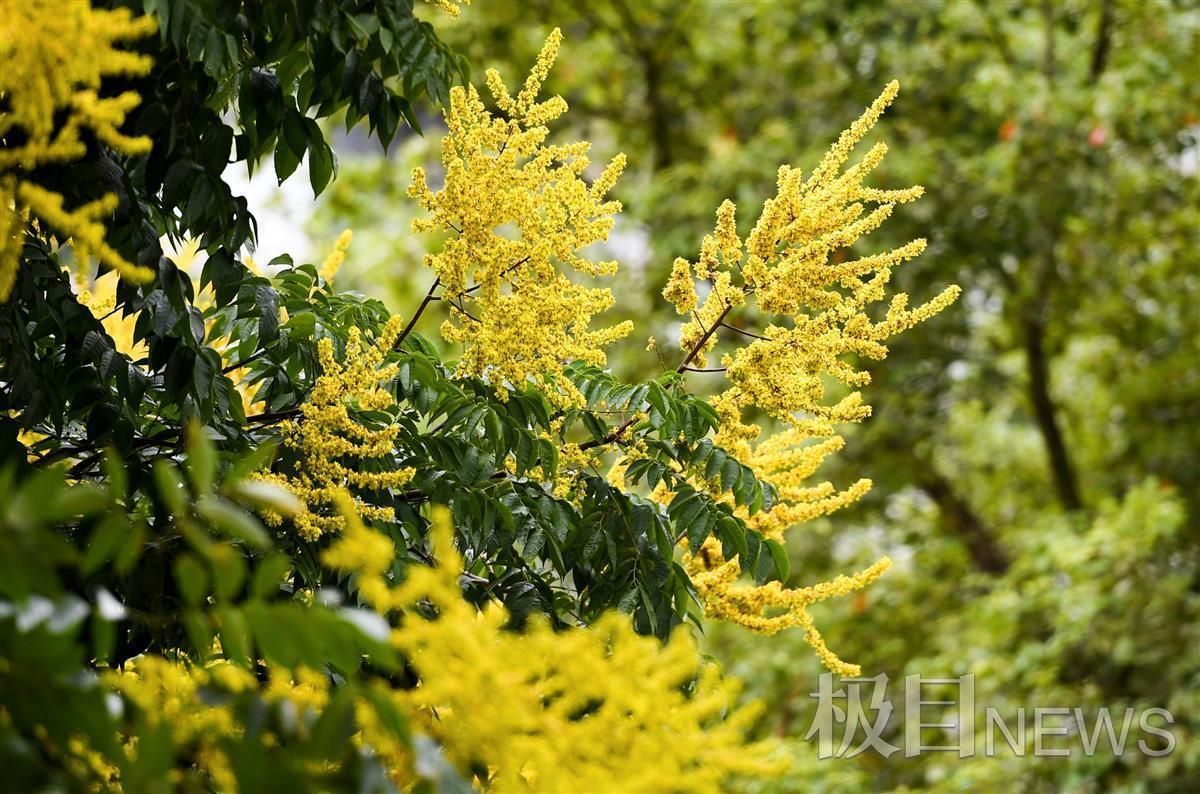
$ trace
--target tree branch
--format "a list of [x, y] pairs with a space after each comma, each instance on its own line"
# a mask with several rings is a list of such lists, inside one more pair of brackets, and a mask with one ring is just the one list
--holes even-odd
[[[502, 273], [500, 277], [503, 278], [514, 271], [523, 264], [529, 261], [531, 255], [526, 255], [526, 256], [514, 263]], [[474, 293], [482, 287], [482, 283], [478, 283], [463, 291], [463, 295]]]
[[1027, 317], [1022, 320], [1024, 350], [1028, 372], [1028, 393], [1037, 425], [1044, 441], [1048, 460], [1060, 503], [1068, 512], [1082, 509], [1083, 505], [1078, 486], [1076, 472], [1057, 419], [1056, 408], [1049, 389], [1049, 365], [1044, 346], [1045, 329], [1039, 319]]
[[723, 325], [724, 318], [728, 315], [732, 307], [727, 304], [722, 312], [713, 323], [710, 328], [706, 330], [688, 352], [684, 359], [676, 369], [676, 372], [681, 373], [685, 371], [718, 328]]
[[717, 324], [747, 337], [759, 340], [766, 340], [767, 337], [759, 335], [738, 327], [732, 325], [726, 322], [722, 321]]
[[918, 459], [913, 470], [919, 487], [937, 505], [945, 523], [963, 543], [975, 566], [980, 570], [993, 575], [1001, 575], [1007, 571], [1009, 564], [1008, 555], [979, 517], [970, 504], [956, 493], [951, 483], [927, 460]]
[[267, 412], [247, 417], [246, 424], [272, 424], [279, 421], [294, 418], [300, 414], [299, 408], [295, 408], [277, 412]]
[[262, 349], [243, 360], [229, 364], [221, 370], [223, 374], [227, 374], [235, 370], [239, 369], [260, 358], [266, 353], [266, 349]]
[[1111, 42], [1112, 14], [1112, 0], [1103, 0], [1097, 30], [1096, 38], [1092, 54], [1088, 80], [1093, 85], [1097, 82], [1105, 70]]
[[419, 318], [431, 301], [435, 300], [434, 293], [440, 284], [440, 277], [437, 277], [431, 286], [420, 304], [408, 323], [398, 336], [393, 346], [397, 350], [405, 338], [410, 334]]

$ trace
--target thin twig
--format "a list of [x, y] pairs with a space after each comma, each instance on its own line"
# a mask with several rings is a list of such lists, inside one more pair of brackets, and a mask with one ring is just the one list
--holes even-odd
[[448, 302], [458, 311], [470, 319], [477, 323], [482, 322], [479, 318], [470, 313], [463, 305], [461, 299], [457, 302], [448, 299]]
[[393, 347], [398, 349], [403, 340], [410, 334], [419, 318], [430, 302], [435, 300], [434, 293], [440, 284], [440, 276], [433, 283], [415, 312], [405, 327], [398, 336]]
[[704, 332], [688, 352], [684, 359], [676, 369], [676, 372], [682, 373], [687, 369], [711, 337], [722, 324], [724, 319], [730, 311], [732, 307], [727, 304], [723, 311], [716, 319], [712, 326]]
[[759, 340], [766, 340], [767, 337], [753, 333], [744, 329], [732, 325], [722, 320], [719, 325], [728, 329], [736, 332], [745, 336]]
[[[527, 255], [520, 260], [514, 263], [501, 274], [500, 278], [503, 278], [513, 272], [519, 267], [529, 261], [531, 255]], [[462, 295], [470, 294], [479, 290], [483, 285], [482, 283], [478, 283], [466, 289], [462, 292]]]
[[296, 408], [275, 412], [267, 412], [247, 417], [246, 424], [272, 424], [279, 421], [294, 418], [300, 414], [300, 409]]
[[[706, 330], [688, 352], [675, 371], [681, 374], [689, 369], [692, 362], [710, 338], [722, 324], [722, 322], [732, 307], [728, 304], [710, 328]], [[636, 414], [626, 420], [612, 432], [601, 439], [593, 439], [580, 445], [579, 449], [582, 451], [611, 443], [617, 439], [635, 423]], [[704, 325], [697, 319], [702, 329]]]
[[238, 362], [232, 363], [222, 369], [222, 374], [226, 374], [246, 366], [253, 361], [258, 359], [265, 355], [266, 349], [262, 349], [243, 360]]

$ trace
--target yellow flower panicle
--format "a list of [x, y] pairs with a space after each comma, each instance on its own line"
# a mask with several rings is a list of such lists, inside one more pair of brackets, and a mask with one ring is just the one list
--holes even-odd
[[[298, 455], [295, 474], [261, 473], [258, 478], [284, 485], [302, 501], [305, 509], [291, 518], [302, 537], [311, 541], [326, 533], [340, 531], [346, 523], [343, 517], [332, 510], [336, 496], [348, 488], [357, 493], [396, 488], [408, 483], [415, 472], [411, 467], [396, 467], [392, 463], [399, 426], [393, 422], [376, 429], [358, 422], [350, 411], [385, 411], [395, 407], [395, 396], [384, 387], [397, 374], [396, 364], [383, 364], [403, 325], [398, 316], [393, 316], [371, 344], [366, 344], [357, 328], [351, 328], [343, 362], [336, 361], [331, 340], [324, 338], [318, 344], [318, 356], [322, 369], [308, 400], [301, 406], [299, 418], [281, 424], [282, 445]], [[355, 507], [368, 520], [393, 521], [394, 510], [372, 504], [363, 496]], [[268, 514], [264, 519], [279, 526], [282, 517]]]
[[[830, 377], [855, 390], [868, 384], [871, 376], [853, 362], [883, 359], [887, 354], [886, 340], [943, 310], [958, 297], [959, 287], [951, 286], [926, 303], [910, 309], [905, 293], [893, 295], [882, 319], [873, 320], [867, 309], [884, 299], [892, 269], [922, 253], [926, 241], [918, 239], [890, 251], [849, 259], [840, 254], [883, 223], [897, 204], [918, 199], [921, 187], [887, 190], [868, 187], [863, 181], [882, 161], [888, 148], [878, 143], [857, 162], [843, 169], [855, 148], [897, 95], [900, 86], [894, 81], [841, 136], [806, 180], [800, 170], [784, 165], [778, 171], [776, 196], [767, 200], [749, 236], [743, 241], [736, 229], [735, 205], [727, 201], [719, 208], [714, 232], [703, 239], [697, 261], [677, 260], [663, 294], [683, 314], [692, 315], [682, 328], [680, 345], [701, 369], [723, 336], [751, 340], [720, 357], [730, 386], [712, 401], [722, 423], [715, 439], [778, 489], [779, 499], [771, 508], [751, 516], [741, 507], [738, 514], [766, 538], [781, 542], [785, 529], [845, 507], [863, 496], [872, 484], [865, 478], [840, 491], [828, 482], [810, 484], [808, 480], [827, 456], [843, 446], [842, 438], [834, 434], [837, 423], [861, 421], [871, 414], [857, 390], [831, 402], [826, 383]], [[738, 559], [726, 561], [712, 540], [688, 563], [710, 613], [752, 629], [773, 632], [785, 626], [801, 626], [826, 665], [839, 672], [857, 670], [827, 650], [806, 609], [809, 603], [867, 585], [889, 567], [886, 557], [857, 576], [789, 591], [776, 582], [760, 587], [740, 585]], [[742, 416], [751, 407], [788, 426], [785, 430], [758, 444], [761, 427], [743, 421]], [[737, 312], [761, 321], [754, 332], [730, 319]], [[697, 306], [696, 278], [710, 283], [707, 297]], [[766, 610], [784, 610], [769, 617]]]
[[[399, 586], [388, 578], [395, 552], [390, 539], [363, 524], [348, 493], [334, 496], [345, 529], [322, 554], [322, 562], [335, 571], [355, 574], [362, 599], [395, 625], [390, 641], [420, 678], [415, 689], [391, 689], [382, 681], [371, 682], [373, 700], [361, 697], [355, 704], [355, 743], [381, 760], [393, 782], [404, 791], [419, 780], [412, 753], [386, 726], [374, 703], [389, 698], [414, 729], [437, 740], [457, 770], [487, 769], [473, 781], [483, 791], [612, 791], [714, 792], [728, 790], [735, 776], [763, 778], [780, 775], [788, 765], [773, 742], [748, 742], [745, 737], [761, 710], [756, 704], [737, 707], [738, 682], [722, 678], [716, 666], [703, 663], [689, 634], [677, 632], [666, 645], [635, 633], [625, 615], [611, 614], [589, 627], [557, 633], [536, 620], [521, 634], [505, 628], [510, 616], [496, 603], [481, 613], [460, 594], [461, 559], [454, 549], [448, 509], [434, 507], [430, 530], [435, 566], [412, 565]], [[123, 670], [103, 673], [103, 681], [143, 718], [170, 731], [172, 741], [194, 760], [194, 768], [218, 790], [236, 791], [237, 783], [228, 753], [229, 741], [245, 734], [229, 696], [256, 690], [270, 704], [282, 704], [311, 720], [328, 706], [335, 684], [326, 672], [299, 666], [292, 670], [266, 661], [267, 681], [217, 655], [205, 663], [146, 654], [129, 661]], [[110, 788], [120, 787], [119, 768], [80, 742], [71, 748], [71, 763], [89, 766], [90, 776]], [[436, 620], [425, 617], [430, 606], [438, 612]], [[268, 732], [263, 741], [283, 741]]]
[[335, 242], [334, 249], [324, 261], [319, 271], [319, 276], [327, 282], [332, 282], [344, 261], [346, 253], [352, 240], [352, 230], [346, 229], [339, 236]]
[[662, 292], [663, 297], [675, 307], [678, 314], [683, 315], [689, 314], [696, 308], [698, 300], [690, 262], [682, 257], [675, 259], [670, 278]]
[[431, 216], [413, 221], [415, 231], [450, 233], [441, 251], [426, 258], [426, 263], [435, 273], [450, 315], [441, 330], [446, 340], [464, 345], [458, 373], [486, 378], [503, 398], [509, 388], [522, 388], [529, 378], [548, 381], [550, 394], [560, 405], [578, 404], [583, 398], [562, 373], [563, 363], [574, 359], [601, 366], [605, 361], [604, 347], [629, 333], [631, 323], [591, 330], [592, 318], [613, 306], [611, 291], [573, 283], [564, 270], [591, 276], [613, 275], [618, 267], [614, 261], [593, 262], [578, 253], [586, 246], [607, 239], [621, 204], [606, 197], [626, 164], [624, 155], [617, 155], [590, 185], [582, 178], [590, 163], [588, 142], [547, 145], [548, 124], [566, 112], [566, 102], [559, 96], [537, 101], [562, 37], [557, 28], [550, 36], [517, 97], [512, 96], [495, 70], [487, 72], [487, 84], [501, 115], [489, 113], [474, 86], [453, 88], [445, 115], [449, 132], [442, 142], [444, 185], [433, 193], [422, 169], [415, 169], [409, 192]]
[[[737, 559], [725, 561], [719, 541], [709, 537], [694, 557], [686, 554], [684, 562], [700, 597], [704, 600], [706, 616], [718, 619], [724, 619], [760, 633], [771, 634], [790, 627], [799, 627], [804, 630], [806, 639], [826, 667], [837, 674], [856, 677], [861, 671], [861, 666], [845, 662], [827, 647], [807, 608], [811, 604], [862, 589], [883, 575], [893, 563], [886, 556], [865, 569], [851, 576], [840, 575], [833, 580], [808, 587], [786, 588], [777, 580], [760, 586], [739, 586], [735, 584], [741, 573]], [[783, 610], [777, 614], [764, 614], [774, 610]]]
[[[386, 581], [392, 543], [346, 511], [347, 529], [325, 553], [324, 563], [338, 570], [356, 571], [364, 599], [380, 611], [403, 610], [402, 624], [393, 633], [393, 644], [407, 656], [420, 678], [419, 687], [394, 694], [416, 725], [436, 737], [459, 770], [474, 766], [489, 770], [480, 787], [498, 791], [608, 791], [616, 784], [629, 791], [720, 791], [731, 774], [768, 775], [783, 771], [767, 743], [745, 744], [744, 733], [757, 713], [751, 708], [731, 709], [737, 690], [711, 666], [703, 666], [689, 634], [677, 633], [667, 645], [635, 633], [625, 615], [609, 615], [588, 628], [557, 633], [536, 621], [522, 634], [503, 630], [509, 615], [495, 603], [481, 613], [462, 598], [458, 583], [462, 563], [454, 549], [448, 511], [435, 507], [431, 529], [436, 566], [411, 566], [403, 584], [393, 587]], [[437, 607], [437, 620], [427, 620], [415, 610], [418, 604]], [[691, 695], [683, 689], [694, 681]]]
[[[193, 747], [196, 767], [214, 782], [219, 790], [236, 791], [237, 783], [230, 761], [219, 746], [223, 739], [240, 736], [243, 731], [228, 700], [213, 702], [202, 693], [205, 688], [216, 687], [235, 693], [254, 688], [257, 682], [250, 673], [226, 660], [215, 660], [207, 665], [192, 664], [184, 660], [176, 661], [153, 655], [143, 655], [126, 662], [123, 670], [106, 671], [104, 678], [110, 688], [121, 695], [154, 725], [161, 725], [170, 731], [172, 742], [179, 747]], [[136, 754], [136, 746], [130, 746], [129, 751]]]
[[426, 1], [450, 17], [457, 18], [460, 14], [461, 10], [461, 6], [470, 5], [471, 0], [428, 0]]
[[90, 256], [130, 280], [143, 281], [153, 278], [154, 270], [130, 263], [106, 243], [103, 219], [116, 209], [117, 199], [113, 193], [69, 211], [62, 196], [19, 176], [43, 164], [69, 162], [85, 155], [84, 131], [115, 151], [132, 157], [148, 153], [153, 143], [148, 137], [130, 137], [119, 132], [128, 114], [141, 100], [134, 91], [112, 97], [100, 97], [99, 90], [104, 77], [145, 75], [153, 65], [150, 57], [119, 50], [117, 44], [154, 33], [157, 25], [152, 17], [133, 17], [128, 9], [96, 10], [85, 0], [57, 2], [31, 1], [5, 4], [0, 32], [0, 95], [6, 99], [6, 112], [0, 116], [0, 135], [24, 141], [0, 151], [0, 299], [6, 300], [15, 281], [25, 221], [34, 219], [72, 240], [77, 268], [82, 269]]
[[[206, 776], [218, 791], [238, 791], [237, 779], [227, 752], [228, 740], [243, 736], [245, 729], [234, 712], [232, 699], [226, 696], [257, 690], [269, 704], [286, 704], [297, 713], [316, 716], [328, 705], [332, 682], [326, 673], [301, 666], [291, 670], [269, 663], [263, 663], [270, 677], [262, 685], [250, 671], [218, 657], [202, 665], [187, 659], [170, 660], [157, 655], [143, 655], [128, 661], [123, 670], [106, 672], [103, 679], [113, 691], [119, 694], [153, 725], [161, 725], [169, 729], [173, 743], [191, 754], [197, 771]], [[118, 772], [114, 766], [106, 781], [110, 785], [103, 790], [120, 790]], [[136, 745], [129, 744], [126, 751], [136, 754]], [[266, 741], [280, 741], [268, 731]]]

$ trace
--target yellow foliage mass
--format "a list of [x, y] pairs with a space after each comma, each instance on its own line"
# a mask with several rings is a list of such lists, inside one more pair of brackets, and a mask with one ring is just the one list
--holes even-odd
[[[350, 330], [343, 361], [336, 360], [332, 341], [325, 337], [318, 342], [318, 358], [322, 370], [307, 401], [301, 406], [299, 418], [281, 423], [280, 431], [283, 447], [299, 456], [294, 475], [264, 472], [257, 477], [285, 486], [303, 502], [303, 509], [291, 518], [303, 539], [314, 540], [326, 533], [340, 531], [345, 519], [331, 510], [335, 497], [348, 487], [360, 491], [396, 488], [408, 483], [415, 471], [411, 468], [390, 465], [400, 427], [395, 422], [372, 428], [354, 419], [350, 410], [383, 411], [395, 407], [395, 396], [384, 386], [396, 376], [397, 365], [383, 363], [401, 330], [400, 317], [394, 316], [385, 324], [378, 337], [368, 344], [357, 327]], [[357, 510], [369, 520], [392, 521], [394, 510], [359, 500]], [[269, 513], [264, 520], [277, 524], [283, 519]]]
[[426, 265], [435, 272], [451, 317], [441, 327], [446, 340], [464, 345], [458, 372], [488, 379], [502, 398], [510, 387], [522, 388], [529, 378], [548, 384], [548, 394], [561, 405], [579, 404], [583, 398], [562, 373], [562, 362], [576, 360], [597, 365], [605, 363], [604, 347], [631, 332], [630, 322], [592, 331], [591, 318], [613, 306], [611, 291], [573, 283], [565, 269], [593, 277], [616, 273], [616, 261], [592, 262], [579, 251], [608, 237], [621, 203], [606, 198], [624, 167], [625, 155], [617, 155], [590, 186], [582, 177], [590, 164], [588, 142], [547, 145], [548, 125], [568, 109], [561, 96], [538, 102], [541, 86], [555, 58], [562, 35], [554, 29], [518, 95], [513, 98], [494, 69], [487, 72], [487, 85], [502, 115], [489, 113], [474, 86], [453, 88], [445, 117], [449, 132], [442, 141], [443, 186], [432, 192], [423, 169], [415, 169], [409, 192], [431, 216], [414, 220], [414, 230], [450, 234], [439, 252], [426, 257]]
[[153, 33], [157, 27], [153, 17], [133, 17], [129, 9], [97, 10], [84, 0], [29, 0], [4, 3], [0, 28], [0, 94], [6, 101], [6, 112], [0, 115], [0, 134], [23, 142], [0, 149], [0, 301], [6, 300], [15, 281], [24, 228], [29, 220], [45, 225], [72, 242], [77, 269], [81, 272], [91, 256], [130, 280], [144, 281], [153, 277], [153, 270], [130, 263], [106, 242], [103, 219], [116, 209], [118, 199], [113, 193], [70, 210], [64, 206], [64, 197], [22, 177], [22, 173], [45, 164], [70, 162], [86, 154], [85, 131], [116, 152], [131, 156], [148, 153], [153, 142], [147, 137], [129, 137], [118, 131], [141, 98], [133, 91], [113, 97], [99, 96], [101, 82], [104, 77], [146, 75], [152, 64], [150, 57], [119, 50], [117, 44]]
[[[614, 791], [713, 792], [726, 790], [734, 776], [768, 777], [781, 773], [786, 765], [771, 742], [746, 742], [745, 733], [759, 710], [735, 706], [737, 682], [721, 678], [715, 666], [702, 663], [691, 636], [680, 631], [667, 644], [635, 634], [626, 615], [613, 614], [586, 628], [557, 632], [537, 622], [521, 633], [505, 630], [508, 614], [495, 604], [481, 613], [462, 598], [458, 583], [463, 563], [454, 550], [448, 510], [435, 507], [431, 530], [436, 566], [412, 566], [404, 582], [396, 586], [387, 577], [395, 551], [389, 538], [363, 525], [345, 495], [340, 497], [345, 529], [323, 555], [323, 563], [336, 570], [355, 573], [363, 600], [398, 621], [390, 642], [403, 653], [421, 682], [411, 689], [376, 688], [376, 694], [393, 699], [415, 730], [437, 740], [456, 769], [487, 769], [486, 776], [472, 781], [484, 791]], [[228, 699], [211, 697], [214, 690], [237, 694], [257, 687], [269, 703], [287, 703], [301, 714], [317, 714], [328, 704], [332, 683], [327, 673], [302, 667], [292, 671], [267, 663], [268, 679], [261, 686], [249, 672], [219, 658], [204, 664], [149, 655], [132, 660], [123, 671], [107, 672], [105, 681], [152, 723], [167, 726], [177, 746], [193, 748], [196, 767], [221, 790], [237, 789], [222, 741], [243, 733]], [[360, 730], [354, 739], [382, 758], [394, 782], [403, 789], [417, 781], [411, 754], [384, 726], [373, 706], [364, 698], [354, 710]], [[116, 769], [79, 747], [80, 761], [91, 763], [109, 786], [119, 785]], [[424, 616], [432, 606], [438, 615], [432, 620]]]

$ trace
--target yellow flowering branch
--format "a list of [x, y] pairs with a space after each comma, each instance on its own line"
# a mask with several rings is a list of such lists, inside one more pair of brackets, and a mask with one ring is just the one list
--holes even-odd
[[[325, 338], [318, 343], [318, 356], [322, 369], [309, 398], [300, 408], [298, 419], [287, 418], [280, 427], [284, 447], [298, 456], [294, 474], [261, 473], [258, 478], [285, 486], [301, 500], [305, 508], [291, 518], [302, 538], [313, 541], [325, 533], [342, 531], [346, 520], [332, 509], [338, 496], [348, 487], [358, 491], [395, 489], [408, 483], [416, 471], [409, 467], [386, 466], [382, 471], [367, 471], [360, 465], [366, 461], [387, 461], [394, 455], [399, 426], [393, 423], [375, 429], [365, 426], [353, 417], [350, 410], [379, 411], [394, 407], [394, 397], [383, 385], [396, 376], [397, 365], [383, 363], [388, 352], [392, 349], [400, 329], [400, 318], [395, 316], [386, 323], [373, 343], [366, 346], [358, 329], [352, 327], [342, 363], [334, 358], [332, 340]], [[362, 498], [357, 503], [356, 511], [368, 519], [386, 521], [394, 519], [393, 509], [374, 505]], [[282, 522], [282, 517], [269, 514], [263, 518], [276, 526]]]
[[129, 91], [114, 97], [101, 97], [98, 92], [105, 77], [145, 75], [151, 69], [152, 58], [116, 49], [119, 43], [149, 35], [157, 29], [153, 17], [133, 17], [129, 9], [96, 10], [85, 0], [62, 2], [31, 1], [5, 4], [4, 23], [0, 28], [0, 96], [5, 97], [6, 111], [0, 117], [0, 136], [18, 131], [21, 143], [0, 149], [0, 302], [7, 299], [15, 282], [25, 225], [35, 220], [73, 242], [77, 273], [82, 279], [90, 255], [125, 278], [140, 282], [153, 279], [154, 270], [129, 262], [107, 243], [103, 218], [115, 212], [118, 198], [112, 193], [70, 211], [64, 207], [64, 197], [18, 175], [44, 164], [70, 162], [86, 154], [85, 131], [115, 151], [132, 157], [150, 152], [152, 141], [147, 137], [129, 137], [118, 131], [141, 98]]
[[[736, 229], [736, 207], [728, 200], [718, 208], [714, 232], [703, 239], [697, 261], [677, 259], [662, 294], [680, 314], [692, 316], [682, 329], [680, 345], [686, 352], [676, 372], [723, 373], [732, 385], [712, 401], [722, 423], [715, 440], [777, 489], [779, 501], [752, 516], [744, 506], [734, 511], [751, 528], [770, 541], [782, 542], [785, 529], [843, 508], [863, 497], [872, 484], [863, 478], [841, 492], [828, 482], [811, 485], [806, 482], [825, 458], [844, 444], [834, 433], [835, 423], [861, 421], [871, 413], [856, 390], [829, 405], [824, 380], [828, 375], [853, 388], [867, 385], [870, 374], [851, 365], [845, 357], [881, 359], [887, 354], [884, 340], [938, 313], [956, 299], [959, 289], [952, 285], [926, 304], [910, 309], [905, 293], [894, 295], [882, 321], [871, 320], [865, 309], [883, 299], [892, 268], [922, 253], [926, 241], [918, 239], [893, 250], [848, 261], [831, 260], [832, 254], [870, 233], [888, 217], [896, 204], [918, 199], [921, 187], [887, 191], [865, 186], [862, 181], [882, 160], [887, 146], [877, 143], [860, 161], [841, 172], [852, 151], [896, 96], [900, 87], [894, 81], [840, 137], [808, 178], [789, 166], [779, 168], [776, 197], [767, 200], [751, 234], [743, 241]], [[891, 566], [886, 557], [858, 574], [809, 587], [786, 590], [779, 581], [760, 586], [738, 585], [741, 569], [737, 558], [726, 561], [715, 538], [707, 539], [695, 556], [685, 555], [686, 565], [711, 617], [730, 620], [752, 630], [770, 633], [797, 625], [828, 668], [844, 674], [857, 674], [858, 668], [839, 659], [826, 647], [807, 610], [809, 604], [868, 585]], [[727, 320], [752, 297], [759, 315], [783, 317], [756, 333]], [[721, 367], [708, 367], [706, 356], [716, 345], [722, 327], [751, 341], [721, 358]], [[752, 407], [789, 426], [783, 431], [755, 445], [762, 428], [742, 421], [743, 412]], [[710, 290], [702, 304], [694, 287], [697, 280], [709, 282]], [[632, 424], [628, 421], [595, 446], [614, 440]], [[698, 488], [708, 487], [702, 471], [689, 473]], [[654, 498], [669, 500], [673, 495], [661, 486]]]
[[552, 32], [515, 99], [494, 70], [487, 72], [487, 86], [501, 114], [489, 113], [474, 86], [453, 89], [445, 115], [448, 131], [442, 146], [443, 188], [435, 193], [430, 189], [423, 169], [415, 169], [409, 192], [431, 216], [414, 221], [414, 230], [452, 232], [440, 252], [427, 256], [425, 264], [437, 275], [433, 285], [401, 335], [402, 340], [432, 301], [445, 300], [450, 314], [440, 329], [445, 340], [463, 344], [458, 373], [479, 377], [494, 385], [500, 398], [531, 380], [543, 385], [549, 397], [560, 406], [580, 405], [582, 397], [563, 373], [563, 364], [572, 360], [601, 366], [605, 360], [603, 348], [632, 330], [629, 322], [594, 331], [589, 327], [594, 316], [612, 307], [611, 291], [575, 284], [564, 271], [571, 270], [590, 276], [613, 275], [616, 262], [594, 262], [581, 255], [581, 249], [607, 238], [621, 203], [606, 198], [624, 167], [625, 157], [618, 154], [589, 186], [582, 175], [590, 164], [588, 142], [548, 145], [548, 124], [566, 112], [566, 102], [559, 96], [538, 102], [538, 95], [553, 63], [562, 37], [557, 29]]
[[[390, 639], [421, 679], [417, 687], [390, 693], [417, 728], [436, 738], [456, 768], [486, 768], [486, 777], [475, 780], [480, 789], [500, 791], [608, 791], [617, 779], [630, 791], [724, 791], [731, 775], [775, 776], [786, 767], [770, 742], [745, 743], [744, 735], [759, 712], [757, 705], [735, 708], [736, 682], [721, 678], [715, 666], [702, 664], [691, 636], [679, 631], [666, 644], [636, 634], [625, 615], [610, 613], [586, 628], [557, 632], [536, 620], [522, 633], [503, 630], [510, 615], [493, 603], [482, 612], [463, 599], [458, 582], [463, 564], [454, 547], [448, 509], [433, 508], [429, 533], [436, 560], [432, 566], [413, 565], [399, 586], [387, 579], [395, 550], [390, 539], [359, 521], [347, 496], [339, 501], [346, 523], [344, 531], [323, 554], [323, 562], [335, 570], [356, 573], [361, 598], [381, 613], [400, 617]], [[439, 613], [433, 621], [422, 614], [432, 606]]]

